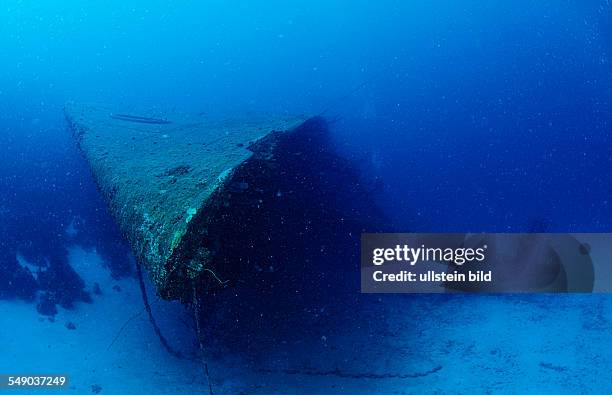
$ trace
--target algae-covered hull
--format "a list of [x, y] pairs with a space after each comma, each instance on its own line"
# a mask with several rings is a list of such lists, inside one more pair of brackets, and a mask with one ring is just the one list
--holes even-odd
[[164, 298], [190, 300], [192, 286], [207, 281], [215, 283], [232, 279], [231, 272], [215, 263], [215, 255], [219, 249], [218, 240], [208, 231], [231, 215], [231, 205], [236, 204], [246, 210], [256, 210], [264, 198], [281, 192], [275, 190], [275, 178], [290, 177], [276, 159], [280, 153], [286, 160], [317, 161], [317, 155], [325, 152], [325, 126], [321, 118], [283, 117], [240, 120], [230, 119], [209, 119], [203, 116], [174, 116], [164, 119], [138, 114], [124, 114], [105, 107], [86, 105], [70, 105], [65, 108], [66, 117], [79, 146], [91, 168], [95, 180], [122, 232], [130, 243], [139, 262], [147, 268], [159, 294]]

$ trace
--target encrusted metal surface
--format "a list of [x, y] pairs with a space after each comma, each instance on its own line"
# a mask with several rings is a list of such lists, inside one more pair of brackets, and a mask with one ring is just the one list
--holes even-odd
[[[209, 252], [205, 249], [185, 253], [184, 241], [192, 230], [191, 222], [205, 223], [207, 217], [213, 217], [221, 201], [222, 191], [230, 185], [236, 169], [247, 162], [257, 153], [261, 156], [272, 155], [276, 139], [283, 135], [282, 131], [291, 131], [305, 121], [306, 117], [283, 117], [240, 120], [232, 119], [209, 119], [199, 116], [182, 116], [174, 115], [169, 118], [149, 117], [145, 114], [115, 113], [112, 109], [99, 106], [69, 104], [65, 109], [67, 119], [80, 148], [89, 164], [96, 182], [121, 230], [131, 244], [139, 262], [145, 265], [159, 293], [166, 298], [179, 298], [182, 291], [171, 288], [180, 286], [181, 277], [196, 278], [205, 270]], [[184, 257], [197, 255], [198, 259], [186, 262]], [[178, 277], [171, 278], [172, 272], [181, 273]]]

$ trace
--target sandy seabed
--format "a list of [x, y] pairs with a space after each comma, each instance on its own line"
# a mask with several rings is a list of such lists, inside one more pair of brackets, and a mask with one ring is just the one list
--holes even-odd
[[[378, 318], [353, 325], [354, 330], [326, 328], [310, 340], [272, 350], [265, 360], [254, 363], [213, 350], [207, 356], [214, 394], [337, 394], [474, 393], [604, 393], [612, 390], [612, 375], [607, 367], [612, 366], [612, 298], [601, 295], [470, 296], [364, 295], [363, 313]], [[70, 378], [70, 390], [45, 390], [45, 393], [104, 394], [209, 394], [208, 384], [200, 361], [175, 359], [163, 349], [143, 310], [137, 282], [133, 278], [113, 280], [95, 252], [73, 248], [70, 253], [71, 262], [90, 290], [96, 281], [103, 292], [90, 304], [77, 304], [73, 310], [60, 309], [53, 322], [37, 313], [33, 304], [16, 301], [0, 301], [0, 374], [67, 374]], [[195, 341], [187, 311], [177, 303], [154, 302], [155, 313], [166, 336], [177, 348], [190, 349]]]

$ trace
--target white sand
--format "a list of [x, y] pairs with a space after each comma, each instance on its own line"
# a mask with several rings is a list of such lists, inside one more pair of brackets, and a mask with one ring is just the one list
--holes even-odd
[[[217, 357], [208, 356], [215, 394], [302, 394], [476, 393], [490, 392], [515, 393], [579, 393], [586, 390], [604, 393], [612, 388], [608, 367], [612, 365], [612, 358], [607, 351], [612, 347], [612, 326], [609, 319], [612, 304], [609, 298], [594, 296], [543, 296], [536, 298], [457, 297], [452, 299], [404, 295], [385, 297], [381, 303], [364, 303], [363, 310], [370, 310], [370, 319], [351, 323], [354, 331], [328, 329], [309, 340], [273, 350], [257, 365], [247, 364], [236, 357], [213, 353]], [[130, 323], [109, 351], [108, 346], [127, 319], [143, 309], [137, 282], [133, 279], [113, 280], [101, 266], [99, 256], [75, 247], [71, 252], [71, 262], [90, 288], [97, 281], [104, 292], [90, 304], [78, 303], [74, 310], [59, 309], [54, 323], [39, 315], [32, 304], [13, 301], [0, 301], [0, 374], [69, 374], [72, 390], [57, 393], [92, 394], [92, 385], [102, 386], [101, 394], [209, 394], [201, 363], [174, 359], [162, 347], [144, 313]], [[164, 333], [173, 345], [184, 349], [194, 342], [192, 329], [175, 323], [191, 319], [181, 306], [175, 303], [155, 302], [154, 309]], [[69, 321], [76, 325], [76, 330], [68, 330], [65, 325]], [[112, 291], [112, 285], [120, 285], [122, 292]], [[389, 373], [403, 377], [377, 377]]]
[[[2, 347], [2, 357], [0, 361], [0, 372], [7, 374], [68, 374], [75, 393], [92, 394], [91, 385], [100, 385], [104, 394], [168, 394], [167, 388], [173, 388], [184, 394], [199, 394], [202, 382], [197, 366], [190, 362], [180, 361], [169, 356], [162, 348], [149, 323], [145, 313], [131, 321], [109, 351], [107, 348], [125, 321], [133, 314], [142, 311], [142, 300], [135, 279], [113, 280], [107, 270], [101, 270], [101, 261], [96, 254], [76, 248], [71, 251], [71, 262], [90, 290], [94, 282], [98, 282], [103, 292], [100, 296], [92, 295], [94, 302], [90, 304], [78, 303], [72, 311], [59, 307], [54, 323], [37, 313], [33, 304], [13, 301], [0, 301], [0, 343]], [[167, 303], [164, 307], [168, 314], [182, 313], [182, 307]], [[68, 330], [65, 325], [69, 321], [76, 325], [76, 330]], [[119, 285], [123, 291], [117, 292], [112, 289], [113, 285]]]

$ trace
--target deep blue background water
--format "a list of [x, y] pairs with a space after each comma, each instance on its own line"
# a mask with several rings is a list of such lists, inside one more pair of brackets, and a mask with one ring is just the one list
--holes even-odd
[[68, 100], [161, 108], [159, 112], [186, 111], [220, 113], [267, 111], [321, 113], [335, 119], [334, 131], [340, 149], [368, 171], [382, 177], [386, 186], [378, 191], [379, 199], [401, 228], [412, 230], [527, 230], [542, 222], [548, 230], [610, 231], [609, 188], [605, 179], [611, 169], [612, 78], [610, 52], [612, 45], [611, 5], [606, 1], [584, 2], [430, 2], [421, 5], [403, 1], [367, 2], [263, 2], [228, 5], [224, 2], [108, 2], [103, 5], [80, 1], [24, 3], [10, 0], [3, 2], [0, 17], [0, 47], [3, 55], [0, 70], [0, 100], [2, 155], [0, 199], [5, 232], [12, 233], [25, 223], [29, 235], [51, 235], [78, 214], [98, 223], [100, 206], [92, 184], [64, 129], [61, 107]]

